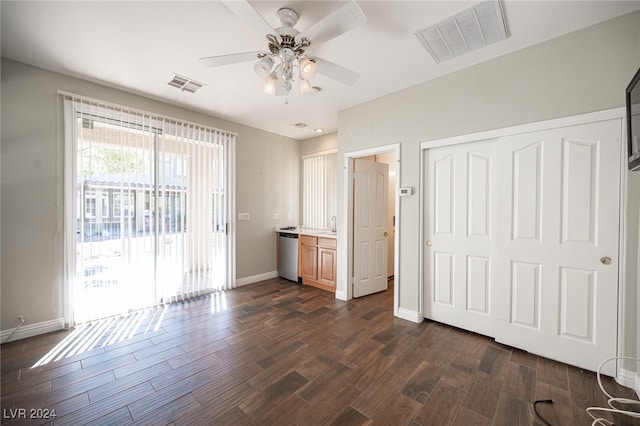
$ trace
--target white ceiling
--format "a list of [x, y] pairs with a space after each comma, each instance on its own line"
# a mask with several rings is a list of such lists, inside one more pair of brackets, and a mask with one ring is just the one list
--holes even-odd
[[[366, 25], [318, 46], [313, 45], [306, 51], [361, 73], [361, 78], [353, 87], [345, 86], [319, 74], [312, 83], [323, 88], [317, 95], [291, 97], [287, 106], [282, 97], [271, 97], [260, 90], [262, 82], [253, 72], [253, 63], [249, 62], [208, 69], [198, 59], [202, 57], [267, 49], [265, 37], [240, 20], [222, 3], [215, 1], [42, 1], [1, 1], [1, 30], [2, 56], [42, 68], [98, 82], [297, 139], [314, 137], [313, 128], [322, 127], [328, 132], [336, 130], [339, 111], [422, 82], [577, 30], [640, 9], [640, 1], [504, 1], [503, 6], [510, 38], [437, 65], [414, 35], [414, 31], [447, 18], [478, 2], [462, 1], [358, 1], [367, 19]], [[281, 6], [297, 10], [300, 18], [295, 28], [302, 30], [342, 6], [346, 1], [282, 1], [250, 1], [273, 27], [279, 26], [274, 14]], [[195, 94], [183, 92], [166, 84], [174, 72], [207, 84]], [[308, 123], [308, 129], [297, 129], [294, 123]]]

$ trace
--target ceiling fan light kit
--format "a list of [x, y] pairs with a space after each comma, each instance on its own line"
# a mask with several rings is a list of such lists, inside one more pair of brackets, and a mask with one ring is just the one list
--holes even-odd
[[245, 0], [223, 0], [224, 4], [241, 19], [261, 31], [267, 31], [268, 52], [262, 51], [223, 55], [201, 58], [206, 65], [214, 67], [227, 65], [258, 58], [253, 67], [255, 74], [263, 80], [262, 91], [273, 96], [285, 96], [285, 104], [288, 104], [288, 98], [291, 93], [298, 93], [303, 95], [319, 93], [321, 89], [309, 82], [319, 73], [347, 85], [353, 85], [360, 78], [358, 73], [320, 58], [307, 56], [306, 49], [311, 46], [311, 39], [318, 39], [320, 44], [367, 23], [366, 18], [355, 1], [351, 1], [319, 21], [301, 33], [294, 28], [298, 20], [298, 13], [291, 8], [281, 8], [275, 14], [281, 26], [274, 30], [254, 8]]
[[277, 36], [270, 33], [266, 35], [270, 53], [264, 53], [258, 54], [258, 60], [254, 65], [254, 72], [265, 81], [261, 89], [266, 93], [275, 96], [285, 96], [285, 104], [288, 104], [288, 96], [296, 87], [301, 95], [314, 94], [308, 81], [316, 75], [317, 69], [315, 62], [305, 56], [305, 49], [311, 45], [311, 41], [305, 37], [295, 39], [299, 33], [293, 26], [297, 23], [298, 15], [294, 10], [287, 8], [280, 8], [276, 14], [281, 26], [275, 30]]

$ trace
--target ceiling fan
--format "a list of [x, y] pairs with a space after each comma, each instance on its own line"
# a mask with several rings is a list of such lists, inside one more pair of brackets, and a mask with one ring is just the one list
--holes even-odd
[[299, 90], [303, 94], [314, 94], [318, 89], [311, 86], [310, 79], [319, 73], [346, 85], [353, 85], [361, 76], [356, 72], [321, 58], [307, 55], [306, 49], [312, 45], [318, 45], [365, 24], [366, 17], [355, 0], [351, 0], [343, 6], [301, 32], [293, 28], [299, 19], [296, 11], [287, 7], [279, 9], [275, 14], [281, 26], [274, 29], [253, 7], [247, 0], [225, 0], [221, 2], [236, 15], [260, 33], [265, 34], [268, 42], [268, 51], [255, 51], [200, 58], [202, 62], [209, 67], [216, 67], [258, 59], [253, 68], [255, 73], [265, 81], [262, 90], [269, 94], [277, 96], [285, 96], [288, 104], [288, 95], [294, 90]]

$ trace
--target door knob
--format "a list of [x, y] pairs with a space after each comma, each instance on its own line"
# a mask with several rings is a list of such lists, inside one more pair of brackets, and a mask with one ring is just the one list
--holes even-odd
[[382, 234], [386, 237], [389, 235], [388, 232], [384, 232], [384, 234]]
[[610, 265], [612, 263], [612, 259], [610, 257], [606, 256], [600, 259], [600, 262], [604, 265]]
[[432, 241], [430, 240], [428, 240], [425, 244], [430, 247], [431, 245], [432, 247]]

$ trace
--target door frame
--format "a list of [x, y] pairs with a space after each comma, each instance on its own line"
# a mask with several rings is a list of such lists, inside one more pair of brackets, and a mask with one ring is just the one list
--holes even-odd
[[[624, 302], [626, 295], [626, 274], [626, 261], [624, 248], [626, 243], [626, 226], [624, 218], [626, 206], [627, 170], [626, 157], [626, 132], [624, 131], [626, 112], [623, 107], [606, 110], [570, 116], [513, 126], [423, 142], [420, 143], [420, 198], [419, 203], [420, 231], [421, 241], [419, 249], [420, 259], [424, 259], [425, 250], [424, 243], [427, 230], [424, 221], [424, 206], [427, 188], [424, 187], [425, 171], [425, 151], [431, 148], [467, 143], [526, 133], [584, 124], [615, 119], [619, 119], [621, 124], [621, 164], [619, 180], [620, 184], [620, 194], [619, 217], [620, 222], [618, 251], [619, 255], [618, 271], [617, 348], [617, 354], [625, 354], [623, 346], [624, 338], [623, 331], [626, 314]], [[420, 284], [419, 289], [419, 314], [424, 317], [426, 300], [424, 269], [424, 263], [422, 260], [419, 265]], [[616, 368], [618, 382], [624, 384], [629, 381], [624, 377], [632, 373], [622, 369], [622, 363], [618, 362]], [[495, 149], [500, 149], [498, 144]]]
[[400, 157], [401, 143], [387, 145], [344, 153], [343, 174], [343, 191], [344, 197], [341, 215], [341, 222], [343, 226], [339, 227], [340, 238], [338, 240], [339, 251], [343, 253], [338, 264], [338, 284], [336, 292], [336, 299], [347, 300], [353, 299], [353, 190], [352, 179], [354, 172], [354, 158], [393, 152], [395, 156], [396, 172], [394, 202], [394, 214], [396, 218], [396, 223], [394, 235], [394, 315], [398, 317], [399, 303], [400, 271], [399, 266], [400, 228], [401, 224], [400, 217], [399, 189], [401, 165]]

